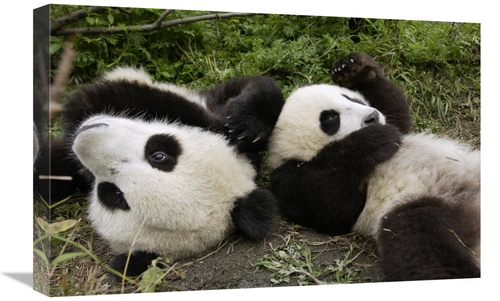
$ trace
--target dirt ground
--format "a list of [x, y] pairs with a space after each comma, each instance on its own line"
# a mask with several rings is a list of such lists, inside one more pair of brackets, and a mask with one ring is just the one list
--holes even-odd
[[[269, 234], [264, 241], [253, 241], [242, 235], [236, 234], [221, 242], [220, 245], [197, 256], [170, 263], [161, 258], [157, 265], [161, 269], [154, 275], [162, 279], [150, 290], [157, 292], [182, 291], [196, 291], [293, 286], [344, 283], [382, 282], [382, 277], [377, 250], [374, 240], [353, 233], [340, 236], [331, 236], [318, 233], [312, 230], [289, 223], [276, 216]], [[105, 266], [111, 262], [113, 256], [106, 242], [97, 236], [90, 234], [86, 214], [83, 213], [81, 224], [73, 237], [76, 242], [84, 246], [92, 245], [93, 252], [103, 264], [97, 263], [87, 257], [78, 257], [60, 264], [59, 268], [54, 270], [53, 275], [45, 280], [48, 270], [38, 256], [34, 256], [34, 286], [37, 291], [54, 296], [94, 295], [128, 293], [140, 293], [143, 289], [140, 277], [135, 279], [138, 283], [124, 285], [111, 276]], [[77, 252], [81, 250], [72, 246], [67, 246], [65, 253]], [[39, 235], [40, 229], [35, 221], [34, 234]]]
[[[264, 241], [258, 242], [252, 241], [240, 235], [235, 235], [224, 241], [215, 249], [197, 257], [187, 259], [166, 265], [158, 264], [164, 271], [162, 284], [156, 286], [155, 291], [187, 291], [252, 288], [345, 283], [374, 282], [381, 282], [382, 278], [375, 244], [373, 240], [353, 234], [333, 237], [290, 224], [278, 218], [274, 222], [269, 235]], [[310, 261], [298, 255], [297, 249], [305, 250], [310, 250]], [[119, 283], [106, 281], [109, 286], [108, 293], [119, 289]], [[137, 292], [137, 287], [130, 287], [130, 292]], [[292, 269], [300, 270], [290, 273]], [[310, 271], [316, 271], [314, 275]]]
[[[185, 274], [171, 281], [169, 284], [182, 290], [200, 290], [269, 287], [293, 285], [300, 285], [298, 277], [304, 274], [295, 273], [291, 274], [289, 282], [272, 283], [272, 271], [260, 265], [256, 271], [256, 266], [264, 256], [274, 254], [276, 250], [285, 250], [295, 242], [301, 242], [309, 246], [311, 253], [311, 265], [313, 269], [329, 266], [335, 266], [336, 260], [343, 260], [346, 256], [346, 252], [350, 252], [349, 260], [355, 258], [346, 265], [345, 269], [359, 270], [353, 278], [345, 281], [360, 282], [375, 282], [382, 281], [382, 276], [379, 265], [379, 261], [376, 255], [376, 247], [373, 240], [360, 237], [354, 234], [335, 237], [329, 237], [304, 228], [297, 229], [277, 219], [269, 236], [262, 242], [254, 242], [240, 236], [235, 236], [230, 239], [220, 248], [206, 257], [195, 261], [188, 261], [189, 265], [184, 268]], [[315, 280], [325, 283], [335, 283], [333, 272]], [[306, 278], [306, 283], [315, 284], [313, 278]]]

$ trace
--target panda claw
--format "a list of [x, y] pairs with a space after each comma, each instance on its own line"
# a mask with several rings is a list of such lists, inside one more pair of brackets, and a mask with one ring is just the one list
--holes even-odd
[[232, 117], [233, 116], [229, 115], [225, 118], [227, 119], [231, 119]]
[[247, 135], [243, 135], [241, 136], [240, 136], [236, 139], [240, 140], [244, 139], [246, 136]]
[[354, 63], [354, 60], [352, 59], [350, 59], [351, 63]]
[[259, 136], [257, 138], [252, 141], [252, 143], [256, 143], [258, 141], [263, 137]]

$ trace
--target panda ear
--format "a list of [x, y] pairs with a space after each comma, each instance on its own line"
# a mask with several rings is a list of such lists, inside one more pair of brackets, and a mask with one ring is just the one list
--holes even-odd
[[233, 222], [237, 228], [247, 236], [255, 240], [263, 240], [268, 234], [277, 208], [275, 196], [270, 191], [263, 189], [256, 189], [247, 196], [237, 200], [231, 214]]

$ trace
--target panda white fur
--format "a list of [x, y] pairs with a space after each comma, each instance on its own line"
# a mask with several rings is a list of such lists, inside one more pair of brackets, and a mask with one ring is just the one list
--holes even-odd
[[[383, 95], [378, 99], [370, 98], [370, 93], [363, 94], [332, 85], [312, 85], [297, 89], [287, 99], [270, 140], [269, 161], [271, 169], [271, 189], [277, 197], [282, 215], [290, 221], [334, 235], [343, 234], [353, 231], [375, 237], [378, 245], [385, 281], [428, 279], [467, 278], [480, 276], [480, 153], [458, 142], [422, 133], [407, 133], [410, 116], [403, 114], [397, 119], [398, 112], [406, 112], [406, 99], [390, 96], [400, 95], [396, 87], [385, 79], [371, 58], [364, 54], [355, 53], [348, 56], [334, 66], [334, 81], [369, 86], [385, 91], [391, 106], [384, 106], [384, 114], [372, 106], [374, 102], [384, 102]], [[344, 79], [340, 81], [335, 73], [343, 73]]]
[[197, 254], [217, 245], [236, 230], [252, 239], [261, 240], [267, 235], [275, 210], [275, 197], [267, 190], [258, 188], [255, 181], [260, 162], [258, 155], [264, 148], [283, 104], [281, 90], [270, 77], [239, 77], [202, 91], [191, 91], [179, 86], [153, 82], [143, 70], [130, 68], [119, 68], [104, 75], [102, 79], [78, 90], [67, 101], [63, 115], [68, 149], [65, 158], [74, 158], [64, 166], [66, 170], [81, 170], [78, 174], [74, 172], [77, 180], [84, 183], [84, 178], [89, 179], [89, 218], [96, 231], [108, 242], [115, 255], [112, 267], [123, 272], [130, 252], [131, 258], [126, 271], [128, 275], [139, 275], [157, 256], [165, 256], [175, 260]]

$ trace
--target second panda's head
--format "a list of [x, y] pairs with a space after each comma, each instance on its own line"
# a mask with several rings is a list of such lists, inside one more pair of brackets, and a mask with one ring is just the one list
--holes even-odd
[[361, 94], [338, 86], [323, 84], [306, 86], [295, 90], [287, 99], [278, 120], [270, 140], [269, 153], [269, 165], [271, 169], [275, 169], [288, 160], [308, 161], [315, 157], [317, 153], [329, 143], [340, 140], [352, 133], [368, 125], [376, 123], [385, 124], [385, 117], [377, 110], [371, 107]]
[[232, 228], [231, 212], [236, 199], [246, 195], [256, 187], [254, 182], [255, 172], [248, 160], [238, 155], [222, 136], [197, 128], [158, 121], [146, 122], [141, 120], [102, 115], [98, 115], [84, 121], [75, 134], [72, 148], [78, 159], [94, 176], [95, 182], [90, 200], [89, 217], [96, 230], [108, 241], [115, 252], [125, 253], [134, 245], [134, 249], [167, 255], [191, 254], [220, 241]]

